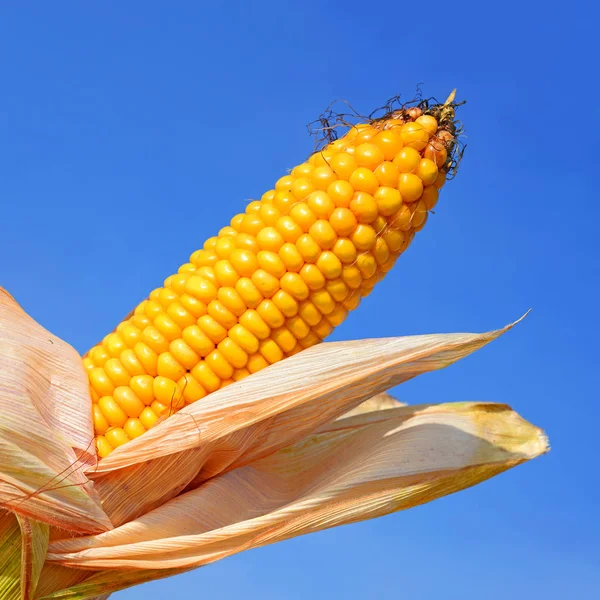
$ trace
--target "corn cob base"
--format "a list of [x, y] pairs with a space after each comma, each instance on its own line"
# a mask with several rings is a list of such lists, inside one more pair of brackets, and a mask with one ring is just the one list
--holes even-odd
[[443, 105], [402, 108], [379, 119], [352, 127], [345, 136], [331, 142], [277, 181], [276, 187], [248, 205], [198, 251], [143, 302], [117, 328], [83, 357], [90, 381], [97, 452], [100, 458], [151, 428], [157, 421], [206, 395], [324, 340], [387, 274], [427, 221], [428, 213], [434, 208], [448, 172], [454, 168], [455, 133], [453, 96]]

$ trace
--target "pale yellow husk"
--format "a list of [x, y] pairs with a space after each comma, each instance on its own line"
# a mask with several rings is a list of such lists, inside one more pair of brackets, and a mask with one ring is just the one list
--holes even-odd
[[[0, 584], [0, 600], [12, 600], [12, 592], [36, 598], [94, 598], [143, 582], [182, 572], [242, 551], [288, 538], [405, 509], [468, 487], [547, 451], [546, 436], [505, 405], [482, 402], [415, 406], [404, 406], [382, 392], [420, 374], [448, 366], [503, 334], [510, 327], [485, 334], [447, 334], [324, 344], [301, 353], [192, 404], [97, 464], [89, 449], [92, 437], [87, 386], [77, 353], [30, 319], [6, 293], [0, 295], [0, 365], [10, 360], [12, 373], [0, 368], [0, 449], [5, 450], [0, 466], [0, 546]], [[12, 513], [17, 513], [29, 524], [21, 528]]]

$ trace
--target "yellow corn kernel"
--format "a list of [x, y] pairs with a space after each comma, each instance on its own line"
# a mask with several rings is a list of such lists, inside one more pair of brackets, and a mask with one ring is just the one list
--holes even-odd
[[[185, 286], [186, 293], [200, 301], [207, 304], [215, 298], [217, 294], [217, 288], [211, 282], [204, 278], [196, 275], [192, 275], [188, 279]], [[224, 261], [219, 261], [218, 264]]]
[[246, 207], [246, 214], [249, 214], [258, 213], [260, 209], [261, 204], [260, 201], [255, 200], [250, 202], [249, 203]]
[[333, 157], [330, 162], [330, 165], [335, 174], [340, 178], [337, 182], [333, 182], [328, 189], [330, 196], [331, 196], [330, 187], [341, 180], [347, 182], [348, 179], [358, 167], [358, 163], [354, 157], [346, 152], [341, 152]]
[[338, 239], [332, 249], [332, 252], [339, 258], [341, 262], [347, 264], [352, 263], [355, 261], [357, 254], [357, 250], [352, 241], [346, 238], [338, 238]]
[[123, 385], [127, 385], [129, 381], [130, 377], [129, 373], [123, 366], [118, 358], [112, 358], [105, 362], [104, 369], [105, 372], [113, 382], [116, 386]]
[[248, 309], [240, 318], [239, 322], [243, 326], [260, 340], [265, 339], [270, 335], [270, 328], [257, 311], [253, 309]]
[[232, 313], [218, 300], [214, 300], [207, 306], [208, 314], [211, 317], [226, 329], [228, 329], [237, 323], [237, 317]]
[[175, 409], [177, 406], [181, 397], [181, 390], [176, 382], [164, 376], [158, 376], [154, 378], [153, 387], [154, 396], [159, 403], [171, 408], [171, 409]]
[[277, 278], [282, 277], [286, 272], [286, 267], [279, 255], [275, 252], [263, 250], [258, 253], [257, 257], [260, 268], [264, 270], [271, 275]]
[[294, 221], [304, 232], [308, 232], [311, 226], [317, 221], [317, 217], [311, 209], [308, 204], [304, 202], [300, 202], [293, 206], [290, 211], [290, 216]]
[[316, 265], [318, 269], [326, 279], [335, 279], [341, 275], [342, 269], [342, 264], [341, 262], [334, 252], [328, 251], [323, 251], [317, 260]]
[[243, 368], [247, 364], [248, 354], [236, 343], [229, 337], [219, 343], [218, 348], [220, 352], [230, 365], [237, 369]]
[[130, 439], [134, 439], [144, 434], [147, 430], [142, 423], [139, 418], [130, 418], [125, 424], [123, 428], [125, 432]]
[[308, 234], [304, 234], [300, 236], [296, 242], [296, 247], [304, 261], [311, 263], [314, 263], [320, 254], [321, 248], [311, 235]]
[[[214, 267], [215, 274], [219, 285], [224, 286], [235, 286], [236, 281], [238, 280], [240, 276], [228, 260], [219, 260]], [[217, 290], [215, 287], [215, 297]]]
[[191, 325], [183, 330], [182, 335], [183, 341], [194, 351], [201, 357], [208, 355], [215, 347], [215, 342], [210, 338], [206, 334], [198, 325]]
[[221, 382], [221, 378], [215, 374], [206, 362], [202, 361], [195, 366], [192, 370], [191, 373], [195, 380], [209, 393], [219, 389]]
[[374, 193], [374, 198], [377, 204], [379, 214], [385, 216], [389, 216], [398, 211], [402, 204], [402, 198], [400, 192], [395, 188], [382, 186]]
[[275, 277], [263, 269], [259, 269], [252, 275], [251, 279], [254, 284], [261, 294], [266, 298], [270, 298], [280, 287], [279, 279]]
[[202, 398], [207, 395], [206, 391], [198, 381], [193, 377], [191, 373], [187, 373], [177, 382], [181, 389], [185, 402], [188, 404], [192, 403]]
[[325, 318], [320, 321], [320, 323], [312, 328], [312, 330], [317, 336], [321, 340], [323, 340], [331, 334], [334, 328], [329, 322], [326, 318]]
[[313, 184], [317, 190], [326, 190], [331, 183], [336, 180], [336, 176], [332, 169], [326, 164], [325, 165], [321, 165], [314, 168], [309, 177], [310, 180]]
[[196, 319], [206, 314], [207, 310], [205, 303], [192, 296], [188, 294], [183, 294], [180, 298], [180, 302], [189, 313]]
[[321, 289], [325, 284], [325, 278], [319, 267], [318, 264], [305, 264], [302, 268], [299, 274], [309, 290], [314, 290]]
[[288, 216], [284, 216], [279, 218], [276, 224], [276, 228], [283, 238], [284, 242], [291, 243], [295, 243], [302, 234], [302, 229]]
[[273, 204], [283, 215], [287, 215], [292, 207], [296, 201], [296, 198], [291, 191], [281, 191], [277, 191], [273, 199]]
[[369, 225], [359, 224], [352, 233], [350, 239], [358, 251], [366, 251], [371, 249], [376, 242], [377, 236], [374, 228]]
[[117, 333], [113, 333], [106, 336], [103, 341], [103, 344], [110, 355], [115, 358], [119, 356], [121, 352], [127, 348], [127, 346], [125, 343]]
[[294, 316], [286, 320], [286, 325], [289, 330], [297, 341], [307, 336], [310, 331], [309, 325], [299, 316]]
[[173, 340], [169, 346], [170, 352], [177, 362], [187, 369], [191, 369], [200, 360], [200, 356], [188, 345], [184, 339]]
[[131, 323], [137, 327], [142, 330], [147, 326], [151, 324], [151, 319], [144, 314], [135, 314], [130, 318]]
[[150, 429], [158, 420], [158, 415], [150, 407], [146, 407], [139, 416], [139, 420], [146, 430]]
[[91, 386], [100, 396], [109, 396], [113, 391], [115, 386], [106, 373], [103, 368], [98, 367], [88, 372], [88, 374]]
[[304, 264], [304, 260], [297, 247], [291, 243], [286, 243], [279, 249], [279, 255], [286, 267], [287, 271], [298, 272]]
[[110, 355], [104, 347], [100, 345], [93, 348], [89, 353], [89, 357], [93, 362], [96, 367], [102, 367], [106, 361], [110, 358]]
[[329, 293], [325, 290], [319, 290], [311, 293], [311, 300], [321, 313], [325, 315], [333, 311], [335, 307], [335, 302]]
[[110, 424], [103, 414], [99, 407], [97, 403], [93, 403], [93, 417], [94, 431], [98, 434], [102, 435], [110, 428]]
[[129, 437], [121, 427], [115, 427], [108, 430], [104, 436], [106, 440], [112, 448], [116, 448], [130, 441]]
[[403, 143], [401, 136], [394, 131], [388, 130], [379, 132], [373, 139], [373, 142], [381, 151], [385, 160], [388, 161], [393, 160], [402, 147]]
[[[297, 273], [287, 273], [280, 279], [281, 288], [290, 295], [298, 300], [303, 300], [307, 298], [309, 294], [309, 289], [302, 276]], [[302, 268], [308, 267], [310, 265], [306, 265]]]
[[363, 280], [372, 277], [376, 272], [377, 268], [377, 264], [374, 256], [370, 253], [365, 253], [358, 256], [356, 263], [357, 268], [360, 270]]
[[383, 234], [382, 238], [391, 252], [398, 252], [402, 247], [404, 243], [404, 235], [402, 231], [396, 230], [389, 230]]
[[169, 415], [173, 413], [173, 408], [168, 405], [160, 403], [159, 401], [155, 400], [150, 407], [151, 409], [157, 417], [161, 417], [166, 413]]
[[273, 364], [283, 359], [283, 352], [273, 339], [263, 340], [260, 344], [259, 351], [261, 355], [265, 358], [268, 363]]
[[253, 236], [256, 236], [264, 226], [264, 224], [256, 212], [251, 214], [247, 214], [242, 221], [241, 228], [243, 232]]
[[176, 381], [184, 374], [186, 370], [175, 358], [170, 352], [163, 352], [158, 356], [157, 371], [159, 377], [164, 377]]
[[148, 326], [143, 330], [143, 334], [142, 341], [158, 354], [167, 350], [168, 349], [169, 341], [159, 330], [152, 326]]
[[350, 175], [349, 182], [357, 192], [364, 192], [369, 194], [373, 194], [377, 190], [379, 183], [373, 171], [365, 167], [359, 167]]
[[237, 345], [247, 353], [252, 354], [257, 353], [259, 346], [259, 339], [241, 324], [238, 324], [229, 330], [228, 335], [229, 339], [236, 343]]
[[234, 383], [234, 379], [232, 378], [227, 378], [229, 379], [222, 380], [221, 383], [220, 388], [223, 388]]
[[261, 250], [274, 252], [278, 252], [284, 243], [284, 236], [278, 231], [276, 227], [269, 226], [261, 229], [261, 231], [257, 234], [256, 239], [258, 246]]
[[85, 357], [82, 362], [86, 370], [86, 371], [90, 371], [95, 368], [95, 366], [94, 361], [90, 358], [89, 357]]
[[152, 300], [148, 300], [143, 303], [144, 307], [145, 314], [152, 320], [157, 316], [162, 313], [163, 309], [162, 305], [156, 301]]
[[[235, 288], [229, 287], [222, 287], [219, 288], [217, 297], [224, 307], [237, 317], [241, 316], [246, 311], [247, 307], [241, 295], [237, 292]], [[239, 283], [239, 281], [235, 283]]]
[[138, 375], [131, 378], [129, 385], [131, 389], [140, 400], [148, 407], [154, 400], [153, 383], [154, 379], [153, 376], [147, 374], [145, 375]]
[[[309, 194], [313, 192], [315, 188], [313, 184], [308, 177], [299, 177], [292, 183], [292, 192], [295, 198], [300, 201], [304, 200]], [[304, 175], [310, 174], [314, 168], [309, 164], [310, 171]]]
[[248, 363], [246, 367], [250, 373], [255, 373], [269, 366], [269, 363], [259, 354], [254, 354], [249, 357]]
[[242, 277], [236, 282], [235, 289], [239, 294], [247, 308], [256, 308], [264, 298], [258, 289], [254, 284], [250, 278]]
[[373, 254], [378, 265], [384, 264], [388, 259], [390, 255], [390, 250], [387, 245], [383, 238], [378, 238], [372, 251], [372, 255]]
[[320, 247], [321, 249], [326, 250], [332, 247], [337, 239], [337, 234], [328, 220], [321, 219], [315, 222], [310, 228], [309, 232], [311, 236]]
[[[178, 294], [173, 290], [167, 287], [159, 289], [158, 302], [164, 307], [162, 308], [166, 308], [178, 299]], [[194, 269], [195, 272], [195, 266]]]
[[357, 221], [355, 216], [349, 208], [335, 208], [329, 218], [329, 222], [338, 236], [347, 236], [357, 226]]
[[203, 249], [196, 252], [190, 257], [190, 261], [198, 268], [205, 266], [214, 266], [218, 260], [218, 256], [213, 252], [209, 250]]
[[330, 324], [334, 327], [338, 326], [345, 320], [348, 315], [348, 311], [345, 307], [338, 305], [334, 310], [325, 317]]
[[227, 379], [231, 377], [234, 369], [222, 352], [218, 349], [219, 346], [204, 359], [209, 368], [221, 379]]
[[132, 348], [137, 342], [141, 340], [142, 335], [142, 331], [140, 329], [129, 323], [125, 323], [119, 332], [122, 339], [128, 348]]
[[272, 298], [272, 300], [277, 307], [281, 311], [283, 315], [287, 317], [291, 317], [297, 314], [298, 308], [298, 302], [288, 293], [281, 289], [277, 292], [276, 292]]
[[232, 251], [236, 248], [234, 240], [230, 237], [220, 237], [216, 244], [214, 249], [216, 254], [218, 255], [220, 259], [227, 259]]
[[439, 198], [439, 190], [432, 185], [424, 188], [423, 192], [421, 196], [421, 201], [424, 203], [427, 210], [432, 210], [436, 205]]
[[126, 414], [117, 403], [112, 396], [102, 396], [98, 402], [98, 407], [111, 427], [122, 427], [128, 418]]
[[319, 311], [315, 305], [310, 301], [305, 301], [299, 305], [299, 315], [309, 326], [313, 326], [319, 323], [322, 317], [321, 313]]
[[420, 178], [413, 173], [402, 173], [399, 178], [398, 189], [404, 202], [409, 203], [417, 201], [420, 197], [423, 191], [423, 184]]
[[[336, 206], [334, 202], [326, 192], [322, 191], [314, 191], [308, 197], [306, 203], [309, 208], [317, 219], [329, 219], [333, 212]], [[328, 183], [327, 187], [335, 181], [335, 177], [334, 180]]]
[[145, 407], [144, 403], [139, 399], [130, 387], [126, 386], [119, 386], [114, 390], [113, 397], [122, 410], [129, 416], [127, 417], [135, 418], [139, 416], [139, 415]]
[[329, 196], [338, 208], [348, 208], [353, 195], [355, 191], [354, 189], [348, 181], [342, 179], [332, 182], [327, 190]]
[[105, 458], [113, 451], [113, 447], [111, 446], [103, 435], [97, 435], [95, 438], [95, 445], [97, 453], [100, 458]]
[[274, 205], [266, 203], [263, 201], [260, 208], [259, 212], [259, 216], [263, 222], [267, 226], [274, 226], [278, 219], [281, 215], [281, 213]]
[[212, 317], [210, 315], [206, 315], [199, 318], [197, 322], [199, 328], [216, 344], [218, 343], [227, 336], [227, 330]]
[[179, 302], [175, 302], [166, 309], [166, 313], [181, 330], [186, 327], [195, 323], [197, 318], [191, 313]]
[[364, 192], [356, 192], [351, 200], [349, 208], [359, 223], [367, 224], [372, 222], [378, 217], [378, 206], [376, 201], [371, 194]]
[[272, 328], [281, 327], [285, 321], [285, 317], [284, 316], [272, 300], [265, 299], [257, 308], [257, 312], [267, 325]]
[[341, 278], [346, 284], [349, 288], [354, 289], [358, 288], [362, 282], [362, 277], [361, 273], [357, 267], [348, 265], [343, 267], [342, 272]]
[[343, 306], [350, 311], [356, 309], [359, 305], [361, 300], [361, 296], [358, 290], [353, 290], [351, 294], [342, 302]]
[[348, 286], [340, 279], [334, 279], [326, 283], [326, 289], [332, 297], [336, 302], [342, 302], [346, 299], [350, 292]]
[[305, 349], [313, 346], [321, 342], [321, 340], [315, 333], [311, 331], [308, 335], [299, 341], [299, 344]]
[[232, 376], [233, 381], [239, 381], [250, 375], [250, 373], [246, 368], [240, 368], [242, 369], [237, 369], [234, 371], [233, 378]]
[[236, 272], [243, 277], [249, 277], [255, 272], [258, 267], [258, 263], [254, 253], [246, 249], [238, 249], [233, 250], [229, 257], [229, 260]]
[[296, 345], [297, 341], [293, 334], [285, 327], [281, 327], [273, 330], [271, 334], [273, 341], [280, 347], [282, 351], [287, 353], [293, 349]]
[[259, 251], [259, 247], [255, 237], [246, 233], [239, 233], [235, 238], [236, 248], [246, 250], [255, 254]]

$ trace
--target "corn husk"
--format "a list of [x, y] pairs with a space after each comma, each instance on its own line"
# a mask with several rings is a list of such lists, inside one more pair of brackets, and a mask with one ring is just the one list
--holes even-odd
[[[53, 337], [23, 312], [9, 295], [0, 293], [0, 364], [11, 364], [11, 371], [0, 369], [0, 507], [0, 565], [8, 560], [11, 570], [4, 580], [12, 583], [6, 599], [16, 590], [32, 598], [94, 598], [143, 582], [179, 573], [251, 548], [408, 508], [463, 489], [546, 452], [547, 437], [505, 405], [485, 402], [403, 406], [383, 392], [423, 373], [447, 367], [505, 333], [511, 326], [485, 334], [447, 334], [326, 343], [300, 353], [190, 405], [98, 463], [89, 451], [91, 439], [90, 400], [80, 358], [66, 343]], [[38, 548], [21, 554], [17, 590], [14, 545], [18, 537], [22, 547]], [[35, 535], [24, 534], [15, 517], [26, 520]]]

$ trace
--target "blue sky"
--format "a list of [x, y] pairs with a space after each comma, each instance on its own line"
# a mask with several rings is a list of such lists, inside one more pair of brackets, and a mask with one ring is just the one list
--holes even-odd
[[392, 6], [355, 2], [164, 2], [131, 0], [127, 2], [4, 3], [0, 10], [0, 53], [2, 57], [0, 109], [0, 281], [35, 318], [83, 352], [107, 332], [202, 243], [312, 149], [306, 126], [334, 99], [345, 98], [365, 114], [399, 92], [409, 99], [420, 81], [426, 95], [445, 97], [454, 86], [468, 103], [461, 110], [469, 146], [457, 178], [445, 187], [435, 215], [390, 275], [332, 337], [342, 339], [453, 331], [481, 331], [501, 326], [534, 308], [528, 319], [500, 340], [452, 368], [411, 381], [394, 392], [409, 403], [473, 400], [505, 401], [549, 434], [553, 452], [476, 487], [416, 509], [242, 554], [191, 573], [119, 593], [119, 598], [163, 598], [173, 594], [220, 598], [376, 598], [390, 595], [424, 599], [585, 598], [600, 590], [598, 450], [595, 440], [600, 415], [597, 372], [598, 298], [598, 155], [597, 8], [581, 0], [567, 4], [504, 1], [492, 12], [484, 2], [429, 2]]

